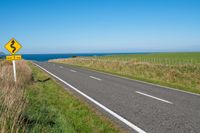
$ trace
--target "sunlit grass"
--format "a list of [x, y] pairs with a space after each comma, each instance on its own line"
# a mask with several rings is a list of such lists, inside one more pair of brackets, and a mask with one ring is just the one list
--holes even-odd
[[53, 80], [50, 76], [46, 74], [38, 68], [31, 64], [28, 66], [26, 61], [16, 61], [17, 71], [17, 81], [15, 84], [13, 78], [13, 73], [12, 62], [1, 60], [0, 65], [0, 133], [16, 133], [20, 132], [33, 133], [95, 133], [103, 133], [107, 132], [112, 133], [123, 132], [115, 124], [97, 112], [87, 104], [84, 102], [82, 102], [77, 98], [68, 92], [61, 86]]
[[24, 110], [26, 103], [25, 94], [24, 96], [25, 90], [25, 86], [29, 84], [32, 78], [32, 74], [31, 70], [25, 61], [16, 61], [17, 75], [17, 80], [16, 84], [15, 81], [14, 83], [12, 62], [3, 60], [1, 60], [0, 63], [0, 130], [2, 133], [17, 132], [25, 130], [25, 126], [21, 123], [21, 114]]
[[23, 113], [23, 117], [26, 118], [25, 123], [27, 124], [26, 131], [29, 132], [41, 132], [50, 133], [48, 132], [57, 133], [116, 133], [120, 131], [112, 122], [98, 113], [88, 105], [86, 103], [82, 102], [77, 98], [68, 92], [62, 87], [53, 80], [50, 76], [46, 74], [38, 68], [30, 64], [33, 72], [34, 82], [33, 84], [28, 86], [27, 91], [27, 97], [28, 103], [25, 112]]
[[117, 55], [107, 56], [85, 57], [63, 59], [51, 60], [54, 62], [64, 63], [88, 68], [92, 69], [111, 73], [127, 77], [134, 79], [137, 79], [149, 82], [167, 86], [172, 87], [179, 89], [196, 93], [200, 93], [200, 52], [198, 53], [166, 53], [144, 54], [135, 54]]

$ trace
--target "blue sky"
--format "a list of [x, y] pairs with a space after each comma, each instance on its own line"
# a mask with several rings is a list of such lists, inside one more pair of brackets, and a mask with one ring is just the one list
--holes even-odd
[[13, 37], [20, 42], [24, 46], [19, 53], [26, 53], [30, 54], [35, 53], [66, 53], [111, 52], [132, 52], [177, 51], [200, 51], [200, 0], [0, 0], [0, 51], [6, 52], [3, 46]]

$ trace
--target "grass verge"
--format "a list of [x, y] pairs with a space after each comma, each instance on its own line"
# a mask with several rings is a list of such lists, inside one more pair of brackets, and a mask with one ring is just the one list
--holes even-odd
[[130, 78], [166, 86], [175, 88], [186, 91], [200, 94], [200, 56], [199, 58], [200, 53], [162, 53], [157, 53], [155, 54], [147, 54], [117, 55], [111, 56], [89, 57], [82, 57], [65, 59], [61, 59], [51, 60], [50, 62], [64, 63], [67, 64], [86, 68], [109, 73]]
[[60, 132], [67, 133], [108, 133], [106, 132], [112, 133], [123, 132], [118, 127], [109, 120], [105, 118], [96, 112], [92, 109], [86, 104], [82, 102], [77, 98], [65, 90], [58, 84], [48, 75], [30, 63], [31, 68], [33, 73], [34, 81], [31, 85], [27, 86], [26, 96], [28, 101], [26, 108], [23, 114], [23, 121], [26, 126], [26, 132], [31, 132], [62, 133]]
[[0, 60], [0, 132], [3, 133], [24, 132], [26, 126], [22, 124], [21, 117], [22, 112], [23, 112], [26, 105], [26, 100], [25, 95], [26, 87], [32, 80], [32, 74], [31, 70], [25, 61], [16, 61], [17, 81], [16, 83], [14, 82], [12, 62], [3, 60]]

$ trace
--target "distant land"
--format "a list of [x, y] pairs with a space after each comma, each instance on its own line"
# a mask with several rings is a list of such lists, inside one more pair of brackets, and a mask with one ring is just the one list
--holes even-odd
[[1, 52], [0, 53], [0, 58], [5, 56], [5, 53]]

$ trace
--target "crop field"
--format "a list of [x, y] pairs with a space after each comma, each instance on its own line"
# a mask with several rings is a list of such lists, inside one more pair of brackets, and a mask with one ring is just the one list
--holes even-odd
[[130, 78], [144, 81], [152, 83], [158, 84], [183, 90], [196, 93], [200, 93], [200, 52], [192, 53], [163, 53], [141, 54], [131, 54], [117, 55], [103, 56], [87, 57], [83, 57], [64, 59], [50, 60], [53, 62], [63, 63], [96, 70], [110, 73]]

